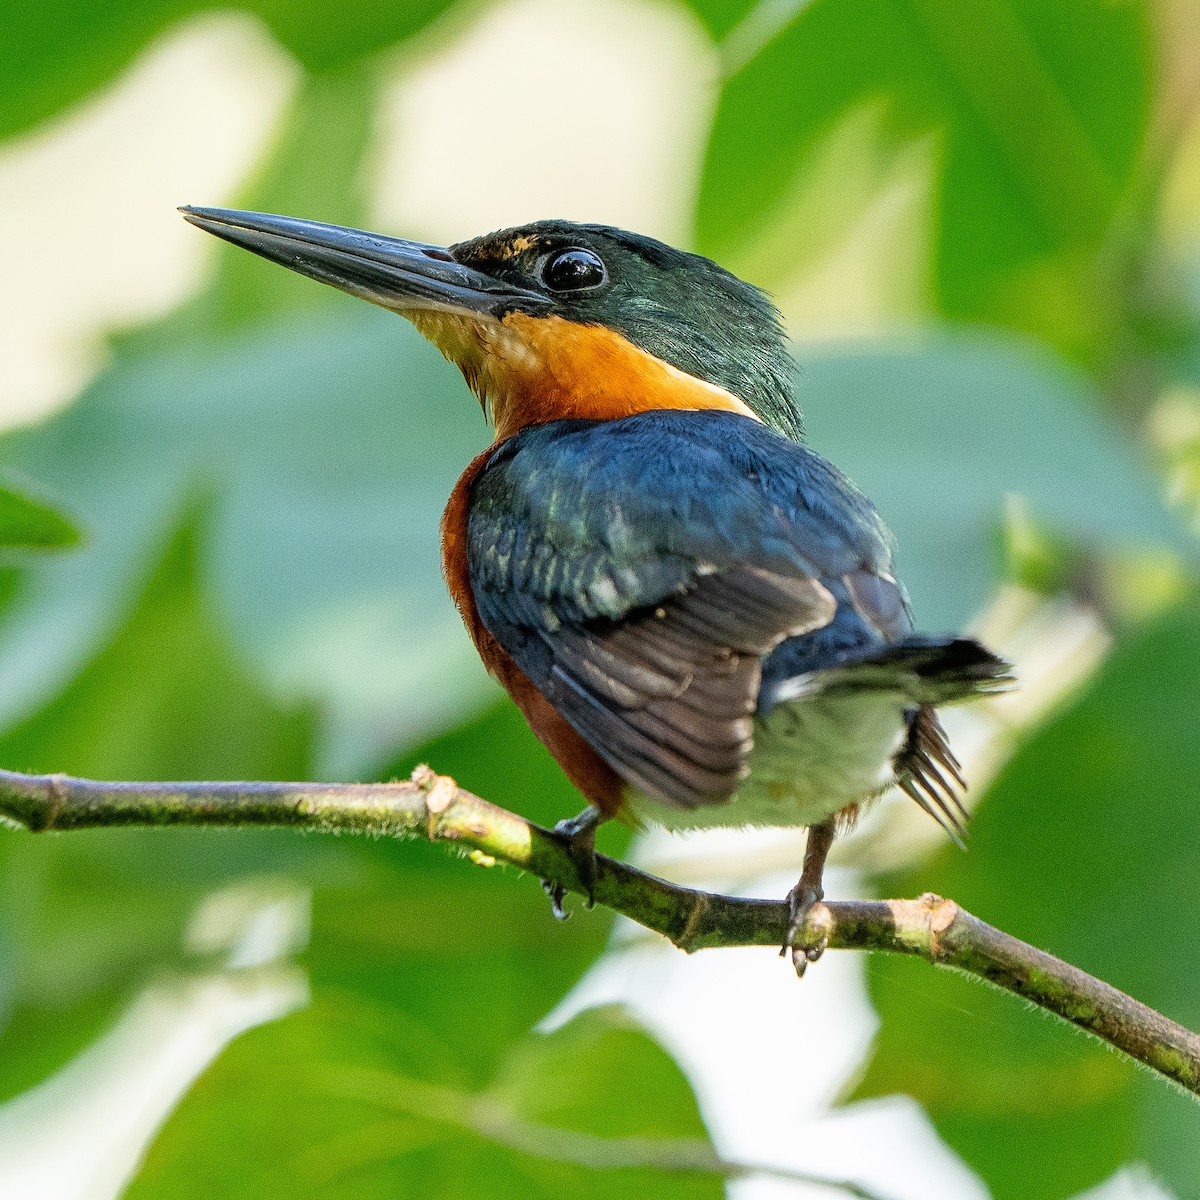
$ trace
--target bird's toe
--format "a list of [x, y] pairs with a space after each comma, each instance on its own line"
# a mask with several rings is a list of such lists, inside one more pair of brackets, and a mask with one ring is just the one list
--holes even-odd
[[815, 905], [823, 899], [823, 889], [815, 887], [802, 880], [788, 893], [789, 923], [785, 941], [781, 949], [781, 956], [790, 955], [797, 976], [802, 978], [808, 964], [817, 961], [827, 947], [828, 939], [823, 936], [809, 938], [804, 936], [808, 917]]
[[[552, 832], [561, 839], [574, 868], [585, 895], [588, 909], [594, 907], [594, 888], [596, 877], [596, 830], [603, 817], [598, 810], [590, 806], [577, 816], [558, 822]], [[566, 914], [562, 904], [565, 889], [559, 884], [553, 884], [543, 881], [543, 885], [551, 899], [554, 916], [563, 920]]]

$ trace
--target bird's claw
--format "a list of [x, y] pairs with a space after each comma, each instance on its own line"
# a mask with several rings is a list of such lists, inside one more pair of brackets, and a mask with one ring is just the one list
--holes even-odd
[[808, 964], [816, 962], [822, 955], [828, 944], [828, 938], [822, 935], [814, 939], [801, 939], [808, 917], [812, 910], [823, 898], [823, 889], [806, 884], [803, 880], [788, 893], [789, 923], [785, 940], [780, 952], [781, 957], [789, 953], [797, 976], [803, 977]]
[[[598, 810], [590, 806], [576, 816], [559, 822], [554, 826], [553, 833], [562, 840], [586, 895], [586, 904], [589, 909], [594, 907], [594, 888], [596, 873], [595, 832], [602, 818]], [[550, 899], [554, 916], [561, 920], [568, 916], [563, 904], [565, 890], [561, 884], [543, 880], [543, 887]]]
[[824, 899], [822, 881], [825, 864], [836, 833], [836, 823], [831, 818], [809, 828], [803, 869], [800, 879], [788, 894], [789, 922], [785, 940], [780, 952], [781, 956], [789, 953], [797, 976], [803, 977], [808, 964], [818, 960], [828, 945], [828, 938], [824, 935], [801, 938], [813, 908]]
[[570, 914], [564, 907], [565, 892], [562, 885], [543, 878], [541, 882], [544, 891], [550, 900], [553, 915], [556, 920], [564, 921], [569, 919]]

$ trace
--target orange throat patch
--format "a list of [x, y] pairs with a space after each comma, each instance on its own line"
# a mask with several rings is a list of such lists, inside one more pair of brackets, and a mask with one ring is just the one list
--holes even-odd
[[725, 410], [758, 419], [748, 405], [727, 390], [678, 369], [637, 347], [622, 335], [602, 326], [583, 325], [557, 316], [536, 317], [513, 311], [502, 318], [425, 312], [409, 314], [415, 326], [461, 369], [469, 386], [480, 398], [493, 422], [498, 442], [527, 427], [565, 418], [611, 420], [654, 409]]

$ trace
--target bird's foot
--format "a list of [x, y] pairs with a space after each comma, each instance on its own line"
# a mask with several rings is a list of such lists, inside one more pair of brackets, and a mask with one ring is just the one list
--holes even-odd
[[782, 956], [789, 953], [797, 976], [803, 977], [808, 964], [817, 961], [827, 947], [828, 937], [802, 938], [811, 910], [824, 899], [822, 881], [825, 863], [836, 832], [836, 824], [832, 818], [809, 828], [803, 870], [800, 879], [788, 894], [789, 924], [785, 940], [780, 952]]
[[[559, 821], [552, 832], [561, 839], [575, 869], [580, 882], [585, 890], [587, 907], [594, 908], [594, 897], [593, 892], [596, 874], [596, 861], [595, 842], [596, 830], [603, 818], [599, 810], [590, 805], [575, 817]], [[565, 890], [561, 884], [543, 879], [543, 887], [551, 902], [553, 915], [561, 921], [569, 916], [563, 904]]]
[[790, 953], [793, 966], [798, 977], [803, 977], [808, 964], [815, 962], [821, 957], [829, 941], [824, 935], [814, 939], [802, 938], [807, 919], [813, 908], [823, 900], [823, 890], [818, 886], [813, 886], [802, 879], [788, 894], [789, 924], [785, 940], [780, 952], [781, 957]]

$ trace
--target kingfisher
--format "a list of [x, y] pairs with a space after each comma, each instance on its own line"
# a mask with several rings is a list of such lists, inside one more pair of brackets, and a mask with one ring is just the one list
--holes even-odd
[[935, 709], [992, 693], [1009, 682], [1008, 664], [970, 637], [918, 635], [895, 565], [894, 539], [871, 503], [838, 469], [805, 445], [793, 363], [779, 313], [765, 294], [708, 259], [612, 226], [543, 220], [442, 247], [284, 215], [185, 206], [185, 219], [237, 246], [406, 317], [460, 370], [494, 428], [494, 443], [469, 464], [449, 497], [441, 527], [443, 569], [450, 592], [482, 660], [588, 803], [581, 814], [558, 824], [586, 887], [594, 877], [594, 829], [606, 818], [683, 830], [717, 827], [806, 827], [801, 877], [788, 896], [790, 923], [785, 944], [798, 973], [825, 948], [805, 935], [805, 918], [823, 897], [822, 874], [833, 839], [891, 786], [897, 786], [961, 841], [964, 781]]

